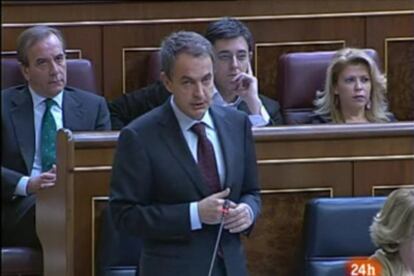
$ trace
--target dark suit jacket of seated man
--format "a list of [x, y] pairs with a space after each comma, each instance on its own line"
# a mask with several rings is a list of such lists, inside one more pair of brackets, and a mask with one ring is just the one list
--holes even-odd
[[[112, 130], [119, 130], [121, 129], [136, 118], [157, 107], [163, 104], [171, 95], [160, 80], [148, 85], [148, 86], [126, 94], [108, 103], [109, 110], [111, 115]], [[283, 119], [280, 110], [280, 106], [278, 102], [263, 95], [259, 95], [259, 97], [270, 118], [268, 124], [265, 126], [272, 126], [283, 125]], [[239, 100], [234, 108], [245, 112], [250, 115], [250, 112], [245, 102]], [[216, 93], [220, 93], [216, 90], [213, 96], [213, 105], [216, 101], [214, 100], [221, 97]], [[223, 105], [219, 103], [216, 105]], [[223, 100], [218, 100], [219, 102]]]
[[[210, 43], [201, 36], [193, 32], [181, 32], [172, 34], [164, 40], [161, 50], [175, 48], [174, 60], [170, 68], [164, 68], [163, 81], [173, 96], [163, 104], [133, 121], [121, 130], [112, 170], [110, 199], [109, 206], [118, 230], [143, 238], [143, 244], [139, 267], [141, 276], [154, 275], [161, 276], [178, 275], [183, 276], [208, 275], [211, 260], [214, 250], [219, 227], [223, 214], [222, 209], [226, 198], [230, 203], [230, 207], [224, 218], [224, 225], [218, 254], [212, 275], [243, 276], [247, 275], [247, 268], [240, 233], [249, 233], [260, 211], [260, 201], [255, 151], [250, 122], [246, 114], [239, 111], [214, 105], [210, 106], [213, 89], [213, 77], [212, 52]], [[200, 165], [205, 155], [200, 153], [200, 137], [192, 131], [193, 125], [204, 124], [206, 133], [214, 151], [216, 168], [211, 165], [207, 175]], [[211, 189], [210, 183], [214, 172], [218, 190]], [[188, 45], [184, 50], [176, 45]]]
[[[206, 31], [205, 36], [213, 45], [215, 53], [214, 69], [215, 93], [213, 96], [213, 104], [232, 107], [238, 109], [247, 113], [252, 124], [255, 127], [282, 125], [283, 121], [280, 109], [279, 103], [269, 98], [259, 94], [258, 83], [257, 78], [253, 75], [251, 63], [254, 44], [252, 35], [249, 29], [239, 20], [232, 18], [223, 18], [209, 24]], [[162, 104], [169, 96], [168, 91], [163, 87], [161, 83], [157, 82], [156, 83], [131, 93], [122, 96], [109, 104], [111, 115], [112, 124], [114, 129], [120, 129], [134, 119], [151, 109]]]
[[[66, 60], [64, 56], [64, 39], [58, 30], [44, 26], [35, 26], [22, 33], [18, 40], [18, 57], [22, 65], [22, 72], [29, 84], [12, 87], [1, 91], [2, 133], [2, 164], [1, 168], [2, 186], [2, 246], [23, 246], [40, 247], [35, 228], [35, 211], [36, 191], [54, 186], [56, 178], [56, 168], [43, 170], [41, 137], [42, 121], [45, 117], [47, 100], [53, 103], [50, 109], [55, 125], [54, 136], [57, 129], [63, 127], [76, 131], [99, 130], [111, 130], [110, 118], [105, 99], [92, 93], [66, 86]], [[53, 149], [54, 137], [51, 136], [50, 144]]]

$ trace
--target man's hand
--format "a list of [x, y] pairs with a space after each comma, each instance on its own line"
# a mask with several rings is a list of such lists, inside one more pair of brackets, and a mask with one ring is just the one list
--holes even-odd
[[34, 177], [30, 177], [28, 182], [27, 189], [27, 193], [30, 194], [36, 193], [38, 190], [48, 188], [54, 186], [56, 181], [56, 167], [57, 166], [53, 165], [52, 169], [39, 175]]
[[[223, 213], [223, 206], [226, 198], [230, 194], [230, 190], [231, 189], [227, 188], [220, 192], [211, 195], [205, 198], [198, 202], [198, 210], [200, 219], [202, 223], [209, 224], [211, 225], [220, 223], [221, 218]], [[234, 207], [237, 206], [233, 203], [230, 203], [230, 207]]]
[[247, 72], [243, 72], [238, 74], [232, 79], [231, 84], [232, 82], [234, 92], [246, 103], [252, 115], [253, 114], [260, 114], [261, 107], [262, 105], [259, 97], [258, 90], [258, 83], [257, 79], [253, 74], [250, 62], [249, 64]]
[[224, 219], [224, 228], [228, 230], [229, 230], [230, 233], [238, 233], [243, 231], [250, 227], [253, 222], [253, 218], [251, 216], [248, 205], [244, 203], [241, 203], [237, 205], [233, 203], [234, 208], [230, 208]]

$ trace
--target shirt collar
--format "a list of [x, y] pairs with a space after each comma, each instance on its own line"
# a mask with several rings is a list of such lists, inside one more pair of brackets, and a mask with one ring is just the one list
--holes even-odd
[[[41, 96], [31, 88], [30, 84], [29, 86], [29, 90], [32, 97], [33, 102], [33, 106], [36, 108], [41, 104], [43, 103], [46, 98], [46, 97]], [[63, 90], [56, 95], [56, 96], [52, 98], [53, 100], [60, 109], [62, 108], [63, 96]]]
[[241, 99], [238, 95], [235, 100], [235, 101], [229, 103], [225, 101], [220, 93], [216, 87], [214, 87], [213, 96], [213, 103], [217, 105], [228, 107], [236, 107], [240, 104], [241, 100]]
[[195, 120], [183, 113], [175, 103], [174, 100], [174, 96], [172, 96], [170, 100], [170, 103], [174, 113], [183, 132], [184, 131], [188, 131], [195, 123], [202, 122], [208, 127], [212, 129], [214, 129], [214, 125], [208, 108], [203, 117], [199, 120]]

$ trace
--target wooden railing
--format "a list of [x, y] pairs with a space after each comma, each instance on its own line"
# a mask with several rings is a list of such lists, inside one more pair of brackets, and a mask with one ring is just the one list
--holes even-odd
[[[254, 131], [263, 203], [262, 213], [252, 234], [248, 239], [244, 239], [251, 275], [295, 275], [295, 269], [298, 265], [302, 240], [302, 230], [304, 207], [307, 200], [317, 197], [362, 196], [370, 196], [383, 195], [398, 187], [414, 186], [414, 122], [387, 124], [301, 126], [255, 129]], [[44, 257], [44, 275], [94, 275], [97, 243], [100, 230], [100, 219], [101, 211], [106, 205], [108, 199], [112, 160], [119, 132], [86, 132], [72, 133], [67, 130], [61, 130], [58, 134], [57, 164], [58, 168], [57, 184], [54, 188], [46, 189], [39, 193], [36, 211], [37, 219], [37, 230], [43, 247]]]

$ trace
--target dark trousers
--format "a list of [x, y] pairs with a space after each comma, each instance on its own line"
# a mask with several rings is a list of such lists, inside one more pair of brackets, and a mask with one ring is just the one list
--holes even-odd
[[217, 256], [216, 261], [215, 259], [215, 264], [214, 266], [212, 275], [215, 276], [225, 276], [227, 275], [224, 261], [222, 257]]
[[41, 248], [40, 242], [38, 238], [36, 233], [35, 216], [35, 206], [33, 206], [22, 216], [16, 224], [11, 227], [4, 227], [4, 233], [2, 233], [2, 247], [9, 246], [13, 246], [37, 248]]

